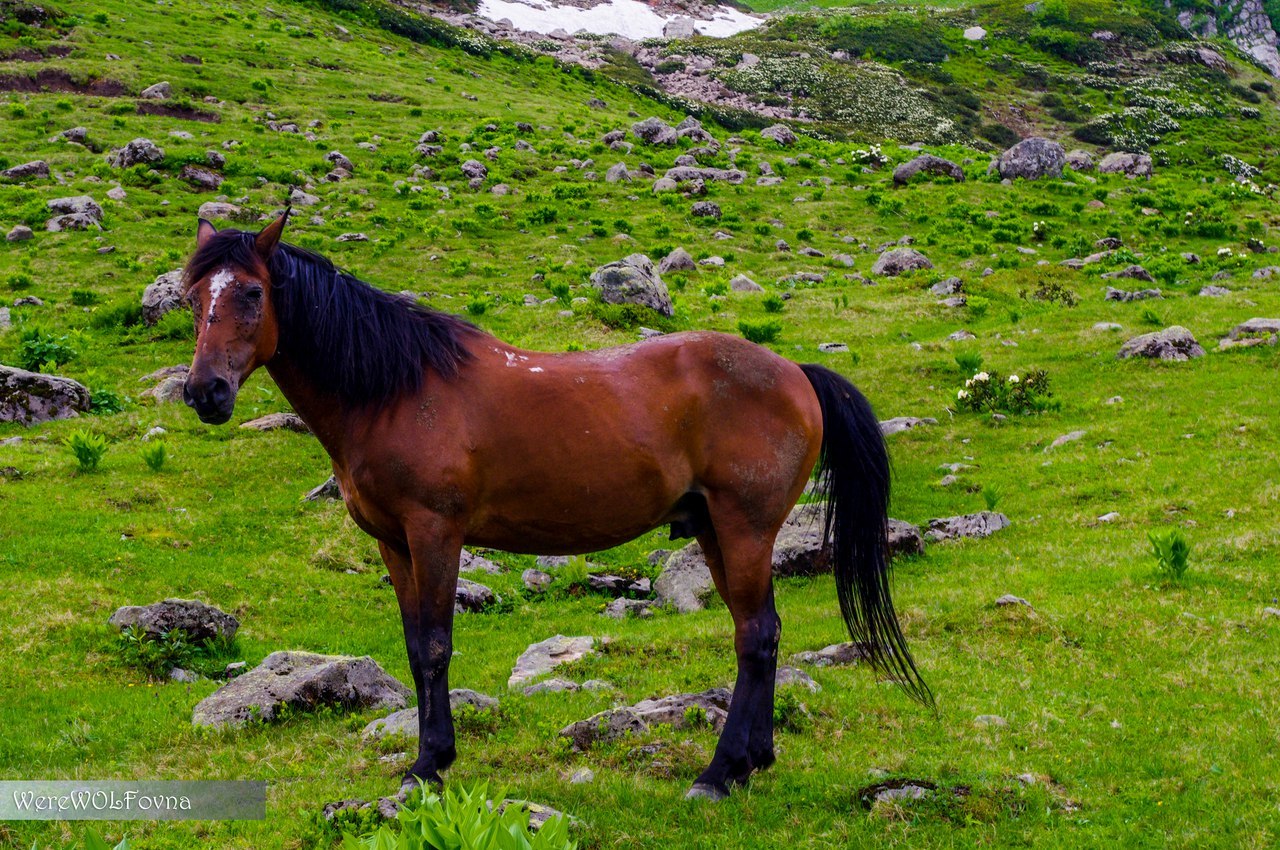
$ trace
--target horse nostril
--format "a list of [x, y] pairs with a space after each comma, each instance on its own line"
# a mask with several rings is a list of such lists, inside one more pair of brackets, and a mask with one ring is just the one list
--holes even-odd
[[231, 399], [231, 387], [228, 380], [221, 378], [216, 378], [211, 383], [207, 392], [206, 398], [210, 406], [217, 408], [221, 408]]

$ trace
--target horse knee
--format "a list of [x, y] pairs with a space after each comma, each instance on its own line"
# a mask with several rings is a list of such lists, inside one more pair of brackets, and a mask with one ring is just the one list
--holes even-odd
[[766, 666], [776, 664], [781, 632], [781, 623], [777, 613], [771, 610], [745, 622], [739, 632], [739, 654], [741, 659], [749, 664]]

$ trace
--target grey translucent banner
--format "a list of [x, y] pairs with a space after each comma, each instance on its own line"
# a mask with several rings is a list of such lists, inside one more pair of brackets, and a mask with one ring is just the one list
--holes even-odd
[[260, 820], [265, 818], [266, 781], [134, 781], [34, 780], [30, 781], [0, 781], [0, 820]]

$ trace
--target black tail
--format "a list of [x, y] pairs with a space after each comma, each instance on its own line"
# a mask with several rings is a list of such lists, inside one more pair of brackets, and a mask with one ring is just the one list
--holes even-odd
[[916, 668], [899, 627], [890, 595], [889, 574], [888, 511], [891, 466], [878, 421], [867, 399], [844, 377], [820, 365], [801, 365], [821, 404], [824, 431], [817, 478], [818, 492], [827, 500], [824, 537], [832, 552], [833, 568], [841, 611], [852, 639], [862, 643], [872, 664], [900, 683], [913, 697], [933, 707], [933, 695]]

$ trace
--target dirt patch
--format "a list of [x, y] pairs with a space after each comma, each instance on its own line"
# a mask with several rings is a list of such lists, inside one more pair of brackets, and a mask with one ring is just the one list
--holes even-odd
[[217, 113], [200, 110], [193, 107], [172, 105], [159, 102], [145, 102], [138, 102], [137, 113], [141, 115], [148, 115], [161, 116], [212, 123], [219, 123], [222, 117]]
[[0, 61], [38, 62], [53, 58], [63, 58], [71, 54], [73, 48], [65, 45], [52, 45], [42, 48], [21, 47], [12, 51], [0, 51]]
[[58, 69], [41, 69], [34, 76], [24, 75], [0, 75], [0, 91], [11, 91], [37, 93], [42, 92], [64, 92], [107, 97], [118, 97], [126, 94], [127, 90], [124, 84], [118, 81], [109, 79], [90, 79], [86, 81], [77, 81], [66, 71]]

